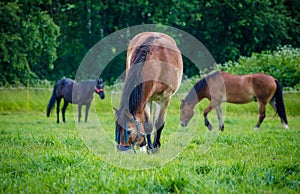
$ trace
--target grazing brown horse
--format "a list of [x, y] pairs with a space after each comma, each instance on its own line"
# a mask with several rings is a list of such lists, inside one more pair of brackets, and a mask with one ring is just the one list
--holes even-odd
[[[118, 144], [117, 148], [122, 151], [127, 151], [128, 149], [146, 145], [146, 138], [147, 140], [149, 149], [153, 152], [155, 147], [157, 150], [160, 146], [160, 139], [161, 133], [164, 127], [165, 118], [165, 114], [171, 98], [173, 94], [177, 91], [181, 83], [183, 68], [182, 56], [173, 39], [169, 36], [165, 34], [156, 32], [145, 32], [137, 35], [132, 39], [127, 50], [126, 71], [126, 76], [119, 110], [115, 109], [116, 121], [116, 140]], [[153, 115], [153, 125], [150, 118], [151, 101], [156, 105]], [[151, 139], [151, 133], [154, 124], [155, 132], [155, 136], [153, 145]]]
[[78, 122], [80, 122], [81, 116], [81, 110], [83, 105], [87, 106], [86, 107], [85, 116], [85, 122], [87, 122], [88, 114], [89, 109], [92, 101], [94, 92], [98, 94], [102, 100], [105, 98], [104, 89], [104, 83], [102, 78], [95, 80], [88, 80], [82, 81], [78, 83], [73, 80], [68, 78], [64, 78], [64, 79], [57, 81], [54, 87], [53, 92], [48, 104], [47, 111], [47, 117], [49, 117], [51, 110], [55, 104], [56, 101], [57, 105], [56, 107], [57, 119], [57, 123], [59, 123], [59, 114], [60, 104], [62, 97], [64, 100], [64, 104], [62, 110], [62, 116], [64, 124], [65, 122], [65, 112], [67, 107], [69, 103], [78, 104]]
[[182, 126], [187, 126], [194, 113], [193, 109], [198, 102], [205, 98], [208, 98], [210, 102], [209, 106], [204, 111], [205, 126], [206, 125], [210, 131], [212, 127], [207, 118], [208, 113], [213, 109], [216, 109], [219, 121], [219, 129], [223, 131], [224, 127], [224, 124], [222, 120], [221, 102], [228, 102], [238, 104], [248, 103], [254, 100], [258, 102], [259, 120], [255, 127], [258, 129], [266, 116], [265, 109], [268, 102], [278, 114], [281, 119], [283, 127], [287, 129], [288, 125], [282, 93], [281, 87], [278, 81], [274, 78], [268, 75], [260, 73], [245, 75], [233, 75], [222, 71], [218, 71], [209, 75], [198, 81], [190, 91], [186, 97], [181, 103], [181, 108], [180, 121]]

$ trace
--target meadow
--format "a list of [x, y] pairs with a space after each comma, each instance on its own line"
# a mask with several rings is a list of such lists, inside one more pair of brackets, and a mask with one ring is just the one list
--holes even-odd
[[[258, 118], [257, 111], [257, 106], [255, 102], [244, 105], [223, 104], [225, 131], [220, 133], [216, 130], [210, 133], [204, 125], [202, 112], [209, 101], [204, 101], [196, 106], [196, 114], [187, 128], [181, 128], [179, 124], [179, 109], [180, 101], [184, 96], [184, 91], [179, 91], [179, 94], [174, 96], [168, 110], [165, 128], [162, 134], [162, 148], [157, 154], [153, 155], [141, 152], [133, 153], [121, 153], [116, 151], [114, 139], [114, 114], [112, 110], [113, 106], [118, 107], [120, 93], [116, 88], [106, 88], [106, 100], [101, 100], [95, 95], [89, 118], [87, 123], [77, 123], [77, 106], [68, 106], [65, 124], [57, 124], [55, 110], [52, 110], [50, 118], [46, 118], [46, 106], [51, 95], [52, 89], [0, 89], [0, 193], [300, 193], [300, 93], [284, 93], [286, 107], [289, 124], [289, 130], [283, 129], [279, 119], [268, 104], [267, 111], [267, 116], [260, 130], [253, 130]], [[208, 116], [217, 129], [217, 120], [215, 110]]]

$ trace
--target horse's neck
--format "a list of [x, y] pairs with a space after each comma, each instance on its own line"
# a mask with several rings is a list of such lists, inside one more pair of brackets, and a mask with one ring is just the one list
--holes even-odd
[[189, 103], [193, 107], [204, 98], [206, 97], [202, 95], [206, 92], [202, 91], [197, 91], [197, 89], [193, 87], [188, 94], [185, 99], [185, 101]]
[[199, 99], [197, 97], [193, 99], [190, 99], [188, 102], [191, 106], [193, 109], [195, 107], [197, 103], [201, 101], [203, 98]]

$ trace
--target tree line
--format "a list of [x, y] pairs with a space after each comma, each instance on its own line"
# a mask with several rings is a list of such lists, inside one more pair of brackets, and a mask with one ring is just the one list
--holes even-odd
[[[0, 86], [26, 84], [35, 80], [50, 80], [54, 81], [64, 77], [74, 78], [77, 69], [82, 59], [93, 45], [103, 38], [112, 33], [130, 26], [145, 24], [160, 24], [174, 27], [182, 30], [192, 35], [202, 42], [211, 53], [217, 63], [221, 64], [230, 61], [237, 61], [240, 56], [249, 56], [254, 52], [258, 53], [267, 50], [274, 50], [281, 45], [291, 45], [297, 48], [300, 44], [299, 28], [300, 4], [298, 0], [263, 0], [259, 1], [245, 0], [209, 0], [203, 1], [171, 0], [128, 0], [124, 1], [110, 0], [99, 1], [89, 0], [8, 0], [0, 3], [0, 53], [1, 73]], [[125, 70], [125, 52], [121, 54], [112, 60], [110, 65], [105, 69], [106, 74], [102, 75], [107, 82], [111, 83]], [[198, 73], [193, 64], [185, 58], [185, 66], [184, 73], [190, 77]], [[124, 69], [114, 67], [118, 64], [124, 64]]]

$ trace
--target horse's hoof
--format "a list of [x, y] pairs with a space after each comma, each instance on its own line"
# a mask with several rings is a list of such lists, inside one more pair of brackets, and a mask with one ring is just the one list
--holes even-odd
[[161, 143], [160, 145], [160, 141], [159, 143], [154, 143], [154, 149], [160, 149]]
[[253, 130], [259, 130], [261, 128], [257, 127], [254, 127]]
[[224, 125], [219, 128], [220, 131], [224, 131]]
[[125, 152], [130, 150], [131, 148], [132, 147], [128, 146], [117, 145], [117, 147], [118, 151]]
[[157, 147], [153, 149], [153, 154], [158, 153], [160, 149], [160, 147]]
[[208, 128], [210, 131], [213, 130], [213, 126], [210, 124], [209, 123]]
[[282, 124], [283, 128], [285, 129], [289, 129], [288, 125], [286, 124]]
[[152, 149], [148, 148], [147, 151], [148, 154], [154, 154], [155, 153], [155, 149], [153, 147]]

